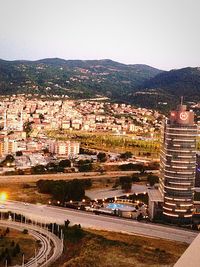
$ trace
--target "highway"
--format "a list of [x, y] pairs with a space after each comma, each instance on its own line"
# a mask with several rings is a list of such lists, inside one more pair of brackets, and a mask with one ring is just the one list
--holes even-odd
[[87, 228], [99, 229], [124, 233], [142, 235], [151, 237], [160, 238], [182, 242], [191, 243], [197, 235], [197, 233], [193, 231], [172, 227], [159, 225], [159, 224], [148, 223], [144, 223], [133, 220], [124, 219], [115, 217], [111, 217], [103, 215], [96, 215], [92, 213], [75, 210], [67, 209], [63, 208], [44, 205], [38, 205], [30, 204], [26, 206], [22, 202], [8, 201], [5, 204], [6, 209], [16, 213], [20, 213], [31, 219], [36, 221], [45, 223], [54, 222], [61, 224], [67, 219], [73, 224], [81, 224], [82, 227]]
[[[1, 175], [0, 178], [0, 182], [9, 184], [10, 183], [18, 183], [31, 182], [35, 182], [41, 179], [62, 180], [82, 179], [91, 178], [91, 179], [108, 178], [116, 178], [120, 176], [125, 176], [130, 175], [134, 173], [141, 173], [138, 171], [112, 171], [101, 174], [98, 172], [90, 172], [82, 173], [84, 172], [72, 173], [66, 173], [46, 174], [41, 174], [35, 175], [29, 174], [31, 175]], [[149, 170], [145, 172], [157, 173], [160, 172], [157, 170]]]

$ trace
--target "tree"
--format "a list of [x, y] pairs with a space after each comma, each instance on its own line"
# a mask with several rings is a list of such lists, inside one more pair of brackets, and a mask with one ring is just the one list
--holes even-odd
[[33, 167], [32, 166], [32, 170], [34, 174], [40, 174], [45, 172], [45, 167], [42, 165], [37, 165]]
[[144, 165], [140, 164], [138, 165], [138, 169], [142, 175], [144, 173], [146, 169]]
[[69, 228], [68, 227], [70, 223], [70, 221], [68, 219], [64, 222], [65, 228]]
[[127, 151], [127, 152], [121, 154], [120, 157], [122, 159], [126, 160], [132, 157], [133, 156], [132, 152]]
[[27, 136], [29, 136], [31, 131], [32, 131], [32, 122], [25, 122], [23, 126], [25, 133], [26, 131]]
[[139, 221], [143, 219], [143, 217], [142, 213], [139, 213], [138, 217], [137, 215], [137, 220]]
[[41, 193], [44, 193], [51, 194], [54, 200], [61, 201], [59, 202], [63, 203], [66, 201], [73, 200], [78, 201], [84, 198], [85, 194], [85, 188], [86, 188], [90, 187], [92, 183], [90, 179], [86, 179], [82, 180], [75, 179], [70, 181], [57, 180], [59, 181], [45, 180], [40, 180], [36, 183], [38, 188]]
[[50, 153], [48, 148], [44, 148], [43, 151], [44, 154], [49, 154]]
[[156, 182], [157, 184], [159, 181], [159, 177], [155, 175], [150, 174], [149, 176], [148, 174], [147, 181], [149, 182], [150, 186], [154, 186]]
[[25, 229], [21, 232], [24, 234], [28, 234], [28, 230], [26, 229]]
[[137, 175], [136, 177], [133, 173], [132, 178], [132, 182], [139, 182], [140, 180], [140, 179]]
[[11, 257], [9, 253], [8, 253], [5, 258], [5, 261], [7, 261], [7, 265], [11, 265]]
[[119, 182], [121, 185], [122, 190], [124, 190], [126, 192], [130, 192], [130, 191], [132, 187], [132, 178], [128, 176], [124, 176], [126, 177], [121, 177], [119, 178]]
[[16, 254], [20, 253], [21, 249], [19, 243], [17, 243], [15, 247]]
[[46, 166], [47, 171], [50, 172], [56, 172], [57, 170], [57, 165], [55, 163], [51, 162], [49, 162]]
[[127, 183], [123, 183], [122, 186], [122, 190], [124, 190], [126, 192], [130, 192], [132, 187], [132, 183], [130, 182], [125, 182]]
[[67, 167], [71, 167], [71, 161], [67, 159], [66, 160], [62, 160], [59, 162], [59, 166], [64, 168]]
[[23, 155], [22, 151], [17, 151], [16, 154], [16, 156], [22, 156]]
[[92, 171], [93, 168], [91, 163], [89, 163], [79, 166], [79, 171], [81, 172], [85, 172]]
[[97, 154], [97, 159], [101, 162], [106, 162], [107, 161], [107, 157], [106, 153], [100, 152]]
[[39, 115], [39, 119], [42, 121], [45, 119], [43, 114], [41, 112]]
[[5, 161], [8, 162], [12, 163], [15, 159], [12, 155], [11, 156], [10, 154], [6, 156]]

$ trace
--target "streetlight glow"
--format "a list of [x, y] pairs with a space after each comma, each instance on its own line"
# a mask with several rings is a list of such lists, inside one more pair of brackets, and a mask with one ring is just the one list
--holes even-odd
[[2, 201], [6, 201], [7, 199], [7, 193], [6, 192], [2, 192], [0, 195], [0, 200]]

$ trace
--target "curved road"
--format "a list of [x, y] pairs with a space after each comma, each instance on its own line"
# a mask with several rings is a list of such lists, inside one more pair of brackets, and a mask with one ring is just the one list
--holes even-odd
[[6, 209], [16, 213], [20, 213], [33, 220], [44, 223], [55, 222], [59, 224], [63, 224], [65, 220], [69, 220], [73, 224], [81, 224], [82, 227], [89, 228], [100, 229], [118, 232], [124, 232], [124, 233], [141, 235], [178, 241], [182, 242], [191, 243], [197, 235], [199, 233], [192, 231], [178, 228], [174, 227], [165, 226], [151, 223], [144, 223], [132, 220], [125, 219], [100, 215], [96, 215], [92, 213], [51, 206], [30, 204], [27, 206], [20, 202], [11, 201], [7, 201], [5, 204]]
[[55, 261], [61, 256], [63, 250], [62, 247], [62, 241], [55, 235], [43, 228], [29, 224], [20, 223], [12, 221], [6, 220], [0, 220], [0, 226], [13, 228], [19, 231], [21, 231], [24, 229], [28, 229], [30, 235], [32, 235], [36, 240], [40, 240], [40, 244], [41, 246], [38, 252], [35, 257], [31, 258], [25, 265], [24, 263], [24, 267], [33, 267], [37, 266], [44, 267], [48, 266]]

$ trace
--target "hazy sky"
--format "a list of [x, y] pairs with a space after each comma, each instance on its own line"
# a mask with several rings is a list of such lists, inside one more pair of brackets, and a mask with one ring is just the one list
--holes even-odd
[[200, 66], [200, 0], [0, 0], [0, 58], [12, 60], [17, 59], [29, 59], [33, 60], [50, 57], [58, 57], [66, 59], [102, 59], [109, 58], [124, 63], [129, 63], [133, 64], [138, 63], [146, 64], [163, 69], [181, 68], [187, 66]]

